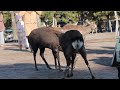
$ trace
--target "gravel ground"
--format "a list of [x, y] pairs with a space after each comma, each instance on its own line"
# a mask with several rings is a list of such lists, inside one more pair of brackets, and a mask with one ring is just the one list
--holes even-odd
[[[51, 50], [47, 49], [46, 48], [45, 57], [46, 59], [49, 64], [53, 69], [49, 70], [46, 66], [43, 61], [39, 55], [39, 50], [37, 54], [37, 59], [38, 71], [35, 71], [34, 62], [32, 53], [28, 50], [29, 51], [23, 50], [24, 51], [19, 51], [18, 44], [16, 43], [6, 43], [4, 47], [0, 47], [0, 79], [59, 79], [63, 78], [63, 72], [55, 69], [54, 64], [54, 58], [53, 58]], [[115, 67], [111, 67], [111, 64], [114, 50], [115, 44], [115, 35], [114, 31], [113, 33], [107, 32], [109, 33], [88, 34], [90, 35], [86, 36], [86, 46], [88, 62], [89, 62], [91, 69], [96, 79], [118, 79], [117, 74], [117, 70]], [[74, 72], [74, 76], [67, 79], [91, 79], [91, 77], [87, 67], [84, 61], [80, 55], [78, 55], [78, 58], [75, 64]], [[66, 62], [64, 56], [62, 52], [60, 52], [60, 58], [62, 69], [65, 70]]]

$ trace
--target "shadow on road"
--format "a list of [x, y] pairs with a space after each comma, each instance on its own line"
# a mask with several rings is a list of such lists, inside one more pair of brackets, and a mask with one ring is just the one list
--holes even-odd
[[[64, 71], [60, 71], [55, 69], [48, 69], [45, 64], [38, 64], [38, 69], [40, 70], [36, 71], [34, 65], [35, 64], [25, 63], [16, 63], [18, 64], [8, 65], [0, 65], [0, 79], [63, 79], [64, 75]], [[91, 68], [91, 69], [93, 73], [97, 80], [98, 79], [113, 79], [117, 78], [117, 73], [114, 69], [113, 72], [106, 72], [106, 70], [101, 69]], [[74, 69], [73, 74], [74, 74], [73, 77], [67, 78], [68, 79], [91, 79], [91, 76], [89, 71], [87, 67], [85, 68], [87, 69], [83, 69], [77, 70], [79, 69]], [[50, 65], [50, 67], [54, 68], [54, 65]], [[65, 70], [65, 68], [66, 67], [62, 66], [62, 69]]]
[[[51, 68], [54, 68], [52, 69], [48, 69], [45, 64], [37, 64], [38, 68], [38, 71], [35, 70], [34, 64], [26, 63], [16, 63], [18, 64], [6, 65], [0, 65], [0, 79], [47, 79], [52, 78], [54, 79], [59, 78], [57, 79], [62, 78], [63, 71], [56, 70], [54, 66], [55, 65], [50, 65]], [[66, 69], [64, 68], [66, 67], [62, 66], [63, 69]]]
[[[99, 49], [86, 49], [87, 53], [89, 54], [93, 53], [92, 54], [96, 53], [94, 54], [113, 54], [114, 48], [115, 47], [101, 47], [104, 49], [99, 50], [101, 49], [97, 50]], [[106, 49], [107, 49], [107, 50], [106, 51]], [[109, 49], [109, 50], [108, 51], [108, 49]]]
[[[112, 62], [112, 57], [108, 57], [107, 54], [110, 54], [113, 55], [114, 52], [114, 47], [102, 47], [103, 49], [102, 50], [95, 50], [95, 49], [93, 50], [93, 49], [87, 49], [87, 54], [96, 54], [96, 58], [93, 59], [88, 61], [94, 61], [97, 64], [105, 65], [105, 66], [111, 66], [111, 62]], [[98, 54], [106, 54], [106, 56], [105, 55], [103, 57], [99, 57], [97, 56]], [[103, 49], [105, 49], [104, 51]], [[106, 50], [107, 49], [107, 50]], [[101, 55], [102, 56], [102, 55]]]
[[18, 48], [14, 48], [8, 47], [3, 49], [6, 50], [17, 51], [28, 52], [32, 52], [30, 50], [26, 50], [26, 49], [21, 50]]
[[98, 58], [90, 60], [88, 61], [93, 61], [97, 64], [99, 64], [107, 66], [111, 66], [112, 58], [113, 57], [98, 57]]

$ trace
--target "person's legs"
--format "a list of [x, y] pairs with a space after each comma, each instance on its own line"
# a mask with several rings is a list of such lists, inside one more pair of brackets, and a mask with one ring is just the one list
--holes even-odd
[[28, 39], [29, 38], [25, 37], [25, 42], [24, 40], [25, 46], [26, 47], [24, 48], [29, 49], [29, 44]]
[[22, 39], [23, 39], [21, 30], [18, 30], [18, 44], [21, 51], [23, 47]]
[[22, 50], [22, 41], [17, 40], [19, 41], [18, 42], [20, 50]]

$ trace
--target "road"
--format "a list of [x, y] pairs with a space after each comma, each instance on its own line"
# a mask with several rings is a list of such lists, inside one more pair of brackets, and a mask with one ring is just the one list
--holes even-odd
[[[5, 45], [4, 47], [0, 47], [0, 79], [59, 79], [63, 78], [63, 72], [55, 69], [54, 64], [54, 58], [53, 58], [51, 50], [47, 49], [46, 48], [45, 57], [46, 58], [49, 65], [54, 69], [49, 70], [39, 55], [39, 50], [37, 54], [37, 59], [38, 71], [35, 71], [34, 62], [32, 53], [28, 50], [19, 51], [18, 44], [16, 43], [5, 43]], [[118, 79], [117, 74], [117, 70], [115, 67], [111, 67], [111, 63], [113, 55], [115, 44], [115, 33], [107, 32], [109, 33], [88, 34], [90, 35], [86, 36], [86, 48], [88, 61], [90, 65], [92, 71], [96, 79]], [[91, 79], [91, 77], [87, 67], [84, 61], [80, 55], [78, 55], [78, 58], [75, 64], [74, 72], [74, 76], [67, 79]], [[63, 70], [65, 70], [66, 62], [64, 56], [62, 52], [60, 52], [60, 59], [61, 65]]]

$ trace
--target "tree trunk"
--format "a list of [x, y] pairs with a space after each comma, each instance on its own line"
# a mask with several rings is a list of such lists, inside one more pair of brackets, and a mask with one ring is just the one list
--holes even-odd
[[52, 27], [57, 27], [57, 21], [55, 17], [53, 17], [53, 22]]
[[109, 15], [106, 15], [107, 19], [106, 26], [106, 30], [108, 33], [109, 29]]
[[82, 11], [81, 18], [81, 25], [85, 24], [84, 23], [84, 15]]
[[15, 42], [16, 41], [18, 40], [17, 31], [16, 24], [15, 20], [14, 13], [13, 11], [10, 11], [12, 23], [13, 34], [13, 38]]
[[82, 11], [79, 16], [79, 20], [77, 25], [83, 25], [84, 23], [84, 16], [83, 11]]
[[118, 18], [117, 11], [114, 11], [115, 16], [116, 20], [116, 35], [114, 36], [118, 36], [119, 35], [118, 30], [119, 25], [118, 22]]
[[104, 32], [102, 30], [102, 24], [103, 22], [101, 18], [100, 19], [99, 18], [97, 22], [98, 32], [102, 32], [100, 33]]
[[110, 19], [109, 21], [109, 26], [111, 33], [112, 31], [112, 27]]
[[112, 32], [111, 22], [110, 19], [109, 15], [105, 16], [107, 17], [107, 31], [111, 31]]

